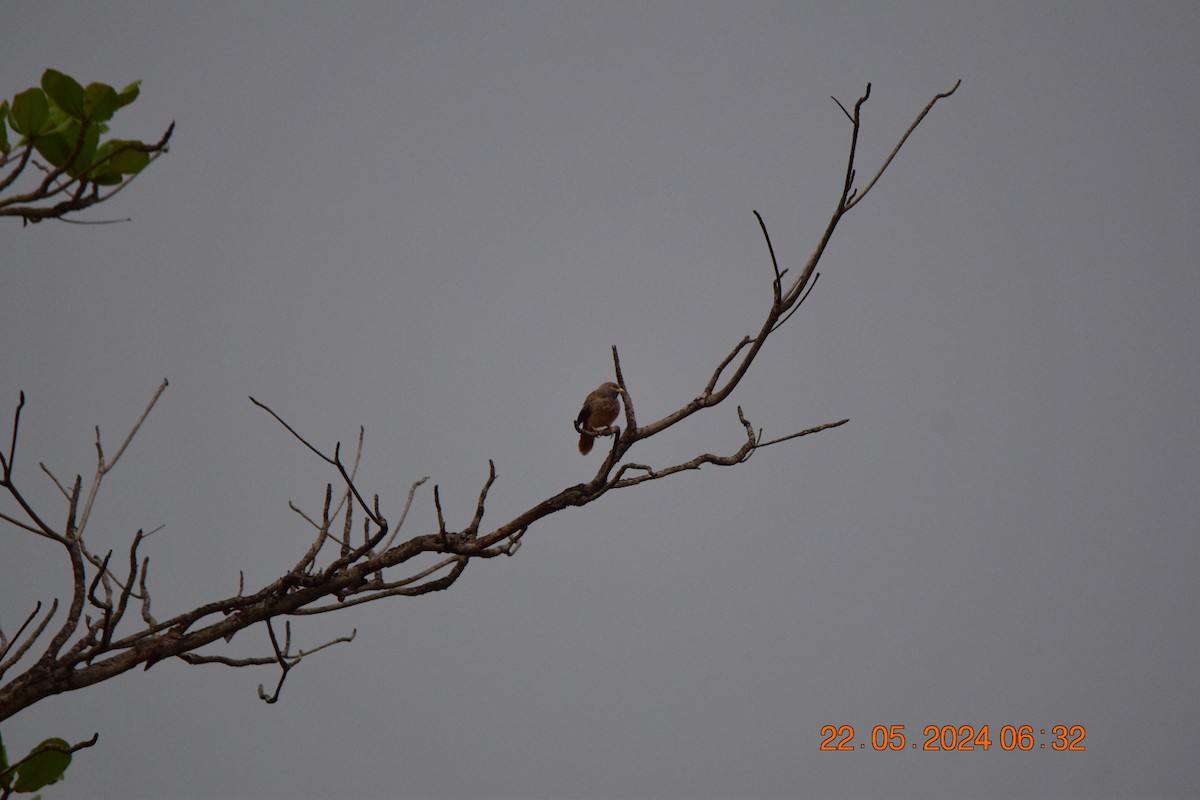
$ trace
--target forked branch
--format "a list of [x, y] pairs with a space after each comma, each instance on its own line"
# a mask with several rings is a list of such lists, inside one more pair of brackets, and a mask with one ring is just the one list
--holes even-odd
[[[343, 461], [340, 441], [328, 453], [310, 442], [267, 405], [251, 397], [313, 455], [336, 470], [336, 478], [324, 486], [320, 514], [309, 514], [292, 504], [310, 538], [278, 578], [249, 593], [239, 575], [237, 592], [159, 622], [150, 612], [149, 561], [138, 549], [148, 535], [139, 530], [132, 538], [125, 570], [113, 565], [112, 552], [93, 554], [84, 543], [87, 525], [104, 477], [115, 467], [168, 385], [165, 379], [110, 461], [106, 458], [97, 429], [95, 472], [86, 496], [79, 475], [68, 487], [43, 468], [65, 498], [65, 522], [61, 529], [51, 526], [26, 498], [16, 480], [16, 454], [24, 393], [16, 405], [7, 453], [0, 452], [0, 492], [13, 506], [0, 513], [0, 520], [61, 547], [72, 576], [72, 592], [65, 618], [39, 655], [35, 648], [60, 606], [56, 598], [45, 615], [39, 599], [10, 640], [0, 630], [0, 677], [22, 664], [25, 670], [0, 687], [0, 721], [48, 696], [97, 683], [139, 666], [146, 668], [165, 658], [176, 657], [192, 664], [216, 663], [238, 667], [275, 664], [281, 672], [273, 693], [258, 687], [262, 700], [275, 703], [289, 671], [305, 657], [330, 645], [353, 640], [353, 633], [306, 650], [293, 650], [289, 617], [327, 613], [390, 597], [411, 597], [447, 589], [457, 581], [472, 560], [514, 555], [532, 525], [565, 509], [586, 506], [606, 494], [707, 466], [735, 466], [746, 462], [757, 450], [847, 424], [844, 418], [767, 440], [753, 427], [740, 405], [735, 412], [746, 438], [738, 449], [724, 456], [706, 452], [677, 463], [657, 467], [626, 459], [639, 442], [663, 434], [694, 413], [722, 404], [738, 386], [764, 346], [808, 297], [817, 280], [816, 268], [841, 218], [865, 198], [936, 102], [954, 93], [960, 84], [935, 97], [924, 107], [861, 193], [854, 186], [863, 106], [870, 94], [870, 84], [850, 110], [838, 103], [852, 125], [845, 177], [835, 208], [816, 247], [790, 283], [760, 213], [754, 212], [766, 242], [771, 265], [771, 300], [754, 334], [744, 336], [716, 364], [698, 394], [664, 417], [644, 425], [638, 422], [632, 392], [615, 345], [612, 349], [613, 367], [624, 410], [623, 423], [587, 433], [612, 438], [610, 446], [594, 476], [588, 482], [571, 485], [489, 530], [484, 527], [485, 505], [499, 477], [491, 459], [469, 522], [455, 530], [442, 510], [440, 485], [432, 493], [438, 527], [404, 538], [398, 536], [426, 476], [412, 482], [394, 528], [381, 510], [380, 494], [366, 491], [357, 475], [365, 437], [360, 427], [353, 460]], [[253, 658], [232, 658], [202, 649], [258, 624], [266, 626], [271, 653]], [[130, 602], [140, 605], [140, 627], [131, 630]], [[282, 644], [275, 624], [281, 617], [285, 624]]]

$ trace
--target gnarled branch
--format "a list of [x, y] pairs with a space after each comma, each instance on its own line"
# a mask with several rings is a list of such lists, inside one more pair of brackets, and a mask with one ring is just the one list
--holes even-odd
[[[932, 98], [861, 193], [853, 187], [862, 108], [870, 93], [870, 85], [850, 110], [838, 103], [853, 125], [846, 174], [835, 208], [819, 241], [800, 273], [788, 282], [762, 216], [755, 211], [771, 260], [771, 300], [755, 334], [742, 337], [716, 365], [698, 394], [659, 420], [639, 425], [633, 397], [615, 344], [612, 349], [614, 373], [624, 406], [624, 424], [587, 433], [612, 438], [609, 450], [591, 480], [567, 487], [484, 533], [485, 505], [497, 482], [497, 468], [491, 459], [470, 520], [462, 530], [450, 529], [442, 509], [439, 484], [432, 491], [438, 527], [403, 539], [398, 536], [425, 476], [411, 484], [397, 526], [392, 527], [380, 509], [379, 494], [370, 494], [356, 477], [366, 435], [360, 427], [354, 457], [348, 465], [341, 457], [341, 441], [328, 453], [311, 443], [268, 406], [250, 397], [316, 457], [335, 469], [338, 478], [324, 487], [321, 514], [311, 515], [288, 503], [316, 533], [288, 570], [256, 591], [248, 593], [240, 576], [237, 592], [159, 622], [150, 612], [149, 561], [137, 551], [146, 534], [138, 530], [129, 549], [127, 574], [117, 577], [110, 567], [112, 552], [99, 556], [88, 551], [84, 538], [90, 514], [104, 477], [114, 468], [167, 386], [165, 379], [110, 461], [106, 458], [97, 429], [95, 474], [85, 497], [79, 475], [68, 489], [43, 467], [67, 501], [65, 528], [52, 528], [24, 497], [13, 474], [24, 393], [15, 410], [7, 455], [0, 451], [0, 497], [7, 496], [16, 508], [0, 514], [1, 520], [62, 547], [72, 572], [72, 597], [64, 620], [40, 656], [31, 656], [34, 644], [46, 631], [59, 606], [57, 598], [35, 626], [43, 605], [39, 602], [10, 642], [0, 631], [0, 676], [30, 655], [33, 664], [0, 688], [0, 721], [48, 696], [94, 684], [134, 668], [175, 656], [191, 664], [216, 663], [238, 667], [274, 664], [281, 670], [277, 685], [270, 695], [260, 686], [259, 695], [266, 702], [276, 702], [289, 670], [307, 655], [355, 636], [339, 637], [316, 648], [292, 652], [290, 617], [327, 613], [390, 597], [415, 596], [447, 589], [457, 581], [472, 560], [515, 555], [532, 525], [565, 509], [588, 505], [606, 494], [708, 465], [733, 466], [746, 462], [759, 449], [844, 425], [848, 419], [829, 422], [765, 441], [739, 406], [736, 413], [746, 440], [731, 454], [702, 453], [687, 460], [657, 467], [626, 459], [639, 442], [665, 433], [691, 415], [723, 403], [737, 387], [771, 335], [778, 331], [809, 295], [817, 279], [816, 268], [839, 221], [867, 195], [934, 103], [956, 91], [958, 85]], [[266, 626], [273, 655], [238, 659], [201, 651], [209, 645], [260, 623]], [[139, 601], [142, 628], [129, 631], [129, 602]], [[285, 619], [283, 644], [276, 635], [275, 621]], [[352, 536], [356, 514], [361, 518], [362, 539]], [[96, 620], [82, 616], [87, 605], [100, 612]]]

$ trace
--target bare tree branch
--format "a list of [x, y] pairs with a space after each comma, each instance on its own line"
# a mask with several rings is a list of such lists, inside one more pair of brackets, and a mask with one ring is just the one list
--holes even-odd
[[[852, 201], [847, 201], [846, 210], [852, 208], [862, 201], [897, 155], [904, 144], [919, 124], [932, 109], [938, 100], [951, 96], [961, 84], [961, 79], [950, 90], [935, 95], [923, 109], [902, 136], [870, 182]], [[855, 107], [855, 114], [852, 120], [857, 132], [859, 122], [859, 107], [869, 94], [870, 84], [868, 84], [867, 92]]]
[[[55, 599], [45, 617], [31, 633], [28, 639], [9, 657], [5, 660], [0, 662], [0, 678], [4, 675], [11, 666], [18, 662], [37, 640], [48, 625], [58, 608], [58, 600]], [[30, 621], [35, 618], [43, 605], [39, 600], [34, 610], [23, 624], [11, 642], [5, 641], [0, 650], [0, 658], [4, 657], [17, 642]]]
[[[314, 445], [267, 405], [250, 397], [311, 453], [337, 471], [337, 479], [325, 485], [320, 514], [307, 514], [292, 502], [287, 505], [316, 532], [284, 573], [249, 594], [240, 572], [236, 594], [209, 602], [159, 622], [151, 613], [148, 558], [138, 552], [147, 535], [140, 530], [132, 537], [124, 576], [113, 574], [111, 550], [101, 555], [88, 551], [84, 533], [104, 477], [116, 466], [168, 385], [164, 379], [110, 461], [105, 456], [98, 428], [96, 434], [96, 467], [86, 496], [78, 475], [68, 489], [43, 467], [66, 501], [64, 528], [55, 530], [29, 503], [15, 480], [15, 458], [24, 393], [16, 404], [7, 455], [0, 451], [0, 499], [7, 497], [16, 507], [0, 514], [15, 529], [61, 546], [71, 571], [72, 596], [65, 615], [40, 655], [32, 647], [47, 632], [60, 604], [56, 598], [42, 619], [40, 601], [10, 642], [0, 631], [0, 675], [21, 664], [25, 670], [0, 687], [0, 721], [53, 694], [90, 686], [137, 667], [148, 668], [164, 658], [177, 657], [191, 664], [216, 663], [237, 667], [276, 665], [281, 673], [271, 694], [260, 685], [259, 697], [270, 704], [277, 701], [288, 673], [307, 655], [354, 638], [354, 632], [311, 649], [292, 652], [290, 617], [329, 613], [391, 597], [410, 597], [446, 590], [458, 580], [472, 560], [515, 555], [532, 525], [565, 509], [586, 506], [606, 494], [707, 466], [737, 466], [760, 449], [841, 426], [847, 419], [821, 424], [765, 441], [738, 405], [736, 415], [746, 437], [738, 449], [725, 455], [704, 452], [677, 463], [653, 466], [626, 458], [641, 441], [664, 433], [691, 415], [723, 403], [737, 387], [764, 346], [808, 297], [818, 278], [816, 268], [841, 218], [865, 197], [936, 102], [954, 93], [959, 84], [927, 103], [861, 194], [854, 187], [862, 108], [870, 94], [870, 84], [850, 110], [838, 102], [852, 126], [845, 176], [837, 203], [821, 237], [801, 271], [789, 282], [762, 215], [755, 211], [771, 261], [771, 301], [754, 334], [743, 336], [717, 364], [696, 395], [660, 419], [641, 425], [616, 345], [612, 347], [613, 367], [624, 410], [623, 424], [586, 432], [612, 441], [591, 480], [566, 487], [489, 530], [483, 528], [487, 503], [498, 476], [491, 459], [469, 523], [459, 531], [449, 528], [442, 506], [440, 484], [432, 489], [437, 528], [399, 537], [424, 476], [410, 485], [397, 525], [393, 529], [380, 509], [380, 498], [361, 485], [358, 472], [364, 445], [364, 429], [359, 428], [355, 455], [347, 466], [338, 441], [330, 454]], [[272, 655], [239, 659], [203, 651], [207, 646], [260, 624], [266, 627]], [[127, 611], [131, 601], [140, 604], [140, 624]], [[351, 537], [356, 517], [361, 520], [362, 535]], [[277, 635], [276, 621], [284, 620], [283, 642]]]

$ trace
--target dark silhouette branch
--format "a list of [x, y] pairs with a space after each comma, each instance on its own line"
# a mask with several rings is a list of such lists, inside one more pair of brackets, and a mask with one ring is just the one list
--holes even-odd
[[[261, 700], [276, 703], [288, 672], [306, 656], [355, 636], [339, 637], [311, 649], [292, 651], [290, 617], [329, 613], [391, 597], [411, 597], [446, 590], [460, 578], [472, 560], [515, 555], [532, 525], [567, 508], [587, 506], [606, 494], [707, 466], [734, 466], [745, 463], [757, 450], [847, 424], [844, 418], [765, 441], [738, 405], [736, 415], [746, 437], [739, 448], [725, 456], [706, 452], [676, 463], [656, 467], [626, 458], [641, 441], [663, 434], [691, 415], [723, 403], [738, 386], [768, 340], [789, 319], [810, 294], [817, 280], [816, 268], [840, 220], [869, 193], [910, 135], [939, 99], [952, 95], [960, 84], [934, 97], [923, 109], [861, 193], [854, 186], [862, 108], [870, 93], [870, 84], [850, 110], [838, 103], [852, 125], [845, 177], [834, 211], [803, 269], [789, 283], [761, 213], [754, 212], [766, 242], [772, 270], [771, 301], [754, 334], [744, 336], [717, 363], [698, 394], [659, 420], [639, 425], [632, 393], [615, 344], [612, 349], [614, 372], [624, 411], [623, 424], [586, 432], [612, 441], [592, 479], [566, 487], [489, 530], [484, 528], [485, 506], [499, 478], [492, 459], [469, 522], [460, 530], [451, 529], [442, 508], [440, 484], [432, 489], [437, 528], [399, 537], [424, 476], [410, 485], [398, 523], [393, 529], [380, 509], [380, 498], [360, 485], [357, 473], [366, 434], [360, 426], [354, 458], [347, 466], [338, 441], [330, 454], [309, 441], [266, 404], [250, 397], [313, 455], [334, 469], [338, 477], [324, 487], [320, 514], [308, 514], [292, 503], [287, 505], [316, 532], [285, 572], [249, 594], [240, 573], [236, 593], [160, 621], [152, 615], [148, 560], [138, 549], [148, 535], [138, 530], [131, 540], [124, 575], [113, 574], [112, 551], [99, 555], [89, 552], [84, 535], [103, 480], [120, 460], [168, 384], [164, 379], [110, 461], [96, 431], [96, 469], [86, 496], [79, 475], [67, 489], [43, 464], [42, 469], [65, 497], [65, 527], [56, 530], [28, 503], [15, 478], [15, 458], [24, 394], [17, 401], [7, 454], [0, 451], [0, 495], [16, 506], [0, 514], [1, 521], [62, 547], [72, 574], [72, 595], [66, 614], [40, 654], [33, 647], [49, 630], [60, 604], [56, 598], [43, 618], [40, 600], [10, 641], [0, 630], [0, 679], [21, 664], [24, 670], [0, 686], [0, 721], [47, 697], [95, 684], [137, 667], [145, 668], [172, 656], [191, 664], [215, 663], [235, 667], [275, 665], [281, 670], [273, 693], [258, 687]], [[239, 659], [204, 651], [206, 647], [259, 624], [266, 625], [271, 655]], [[130, 602], [140, 606], [140, 628], [128, 612]], [[276, 634], [276, 621], [284, 620], [283, 642]], [[360, 518], [361, 537], [353, 533]]]

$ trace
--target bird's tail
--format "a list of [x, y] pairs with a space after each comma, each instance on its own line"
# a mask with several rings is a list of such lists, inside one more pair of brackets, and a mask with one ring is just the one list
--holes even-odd
[[578, 446], [579, 452], [584, 455], [587, 455], [592, 449], [594, 441], [594, 437], [587, 434], [581, 433]]

